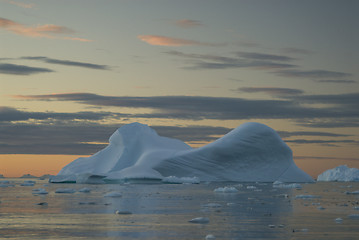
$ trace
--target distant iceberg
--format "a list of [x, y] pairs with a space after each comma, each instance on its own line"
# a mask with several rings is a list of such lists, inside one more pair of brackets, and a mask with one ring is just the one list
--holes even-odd
[[355, 168], [350, 168], [345, 165], [341, 165], [332, 169], [327, 170], [318, 176], [317, 181], [337, 181], [344, 182], [355, 181], [359, 181], [359, 169]]
[[114, 132], [109, 140], [109, 146], [89, 157], [78, 158], [63, 168], [57, 175], [50, 178], [50, 182], [73, 182], [86, 183], [87, 179], [91, 182], [113, 182], [129, 180], [150, 180], [161, 181], [167, 177], [174, 176], [180, 178], [197, 178], [201, 181], [229, 181], [252, 182], [272, 182], [276, 181], [287, 182], [313, 182], [312, 178], [296, 166], [293, 160], [291, 149], [286, 145], [274, 130], [263, 124], [250, 122], [243, 124], [217, 140], [205, 146], [194, 149], [180, 140], [159, 136], [153, 129], [146, 125], [138, 123], [133, 123], [123, 126]]

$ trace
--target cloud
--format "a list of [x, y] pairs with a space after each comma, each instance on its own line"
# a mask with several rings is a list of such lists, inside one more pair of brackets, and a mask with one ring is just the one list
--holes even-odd
[[266, 54], [255, 52], [237, 52], [238, 56], [249, 59], [263, 60], [276, 61], [286, 61], [284, 62], [296, 60], [295, 58], [287, 57], [289, 56], [280, 55]]
[[[72, 101], [92, 106], [103, 106], [134, 108], [147, 108], [152, 110], [152, 113], [140, 114], [133, 114], [132, 117], [141, 118], [191, 119], [191, 120], [214, 119], [226, 120], [253, 119], [292, 119], [315, 118], [335, 118], [339, 117], [346, 118], [352, 118], [359, 117], [359, 113], [353, 106], [358, 102], [355, 94], [350, 98], [345, 95], [330, 95], [335, 99], [328, 103], [326, 107], [317, 108], [299, 104], [296, 97], [280, 100], [253, 100], [238, 98], [215, 97], [195, 96], [164, 96], [140, 97], [105, 96], [89, 93], [67, 93], [63, 94], [39, 95], [25, 95], [13, 96], [16, 98], [25, 100], [60, 101]], [[356, 102], [348, 104], [351, 99]], [[309, 96], [309, 98], [314, 98], [314, 96]], [[338, 106], [333, 107], [333, 104]], [[323, 97], [323, 104], [325, 104]], [[307, 103], [307, 101], [302, 102]]]
[[68, 60], [62, 60], [50, 58], [42, 56], [38, 56], [36, 57], [23, 57], [20, 59], [31, 60], [35, 60], [44, 62], [52, 64], [56, 64], [70, 66], [88, 68], [93, 69], [104, 70], [108, 70], [110, 69], [109, 66], [105, 65], [101, 65], [83, 62], [72, 61]]
[[310, 55], [314, 53], [313, 51], [308, 50], [299, 48], [289, 47], [287, 48], [282, 48], [281, 51], [285, 53], [291, 54], [295, 54]]
[[20, 2], [9, 0], [5, 0], [5, 2], [6, 2], [13, 5], [23, 8], [25, 8], [29, 9], [34, 7], [36, 5], [31, 3], [26, 3]]
[[352, 80], [340, 79], [338, 80], [315, 80], [316, 82], [323, 83], [331, 83], [346, 84], [354, 84], [359, 82]]
[[[2, 28], [10, 32], [20, 35], [28, 37], [41, 38], [57, 39], [61, 38], [56, 35], [67, 34], [72, 34], [76, 32], [66, 27], [52, 24], [38, 25], [34, 27], [30, 27], [5, 18], [0, 18], [0, 28]], [[85, 41], [85, 39], [80, 39], [66, 37], [62, 37], [63, 40], [64, 39], [70, 40]], [[91, 40], [86, 40], [89, 41]]]
[[0, 63], [0, 73], [4, 74], [21, 75], [29, 75], [33, 74], [51, 72], [55, 72], [52, 70], [47, 68], [29, 67], [30, 66], [12, 64]]
[[335, 78], [345, 78], [350, 77], [353, 75], [349, 73], [347, 73], [334, 71], [320, 70], [303, 71], [299, 70], [282, 70], [276, 72], [277, 75], [285, 77], [305, 78], [316, 79]]
[[95, 121], [102, 120], [106, 118], [117, 118], [127, 116], [123, 114], [118, 114], [107, 112], [86, 112], [86, 111], [74, 113], [68, 113], [46, 112], [33, 112], [21, 111], [14, 108], [8, 107], [0, 106], [0, 122], [24, 121], [33, 120], [49, 120], [49, 119], [70, 121], [75, 120], [91, 120]]
[[[206, 69], [217, 69], [240, 68], [249, 68], [268, 69], [285, 68], [296, 67], [296, 65], [279, 62], [269, 58], [280, 58], [281, 56], [265, 54], [257, 54], [251, 53], [245, 57], [245, 55], [236, 57], [228, 57], [216, 55], [202, 54], [191, 54], [185, 53], [178, 51], [167, 51], [163, 53], [165, 53], [174, 56], [185, 58], [187, 63], [191, 63], [191, 66], [184, 68], [193, 70]], [[266, 56], [267, 60], [259, 59], [260, 58], [265, 58]], [[192, 60], [189, 62], [188, 59]], [[256, 54], [256, 59], [254, 59]]]
[[196, 20], [184, 19], [180, 19], [182, 20], [178, 20], [174, 23], [178, 26], [184, 28], [189, 28], [201, 26], [203, 25], [200, 21]]
[[212, 46], [218, 46], [218, 44], [214, 44], [201, 42], [197, 41], [184, 39], [168, 37], [164, 36], [154, 35], [139, 35], [138, 38], [143, 41], [151, 45], [162, 46], [178, 47], [179, 46], [191, 46], [195, 45]]
[[269, 94], [274, 96], [293, 95], [299, 95], [304, 93], [304, 91], [299, 89], [286, 88], [282, 88], [264, 87], [241, 87], [243, 88], [239, 88], [235, 91], [241, 92], [252, 93], [256, 93], [260, 92]]
[[345, 137], [354, 136], [352, 135], [343, 134], [339, 134], [328, 132], [309, 131], [292, 131], [294, 132], [286, 131], [277, 131], [279, 135], [283, 138], [287, 138], [295, 136], [313, 136], [330, 137]]
[[296, 119], [295, 121], [297, 125], [305, 127], [314, 128], [355, 128], [359, 127], [359, 118], [344, 118], [340, 116], [335, 117], [333, 116], [332, 118], [328, 118], [320, 119], [316, 118], [312, 119], [303, 118], [305, 119]]

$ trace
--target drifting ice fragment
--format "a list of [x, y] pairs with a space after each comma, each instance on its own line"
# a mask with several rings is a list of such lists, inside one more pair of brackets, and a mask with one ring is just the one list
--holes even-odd
[[36, 188], [38, 189], [33, 189], [32, 192], [34, 194], [48, 194], [48, 192], [43, 188]]
[[204, 224], [209, 223], [209, 219], [204, 217], [196, 217], [198, 218], [194, 218], [188, 221], [191, 223], [195, 223]]
[[75, 189], [71, 188], [59, 188], [55, 190], [55, 193], [74, 193], [77, 191]]
[[216, 188], [214, 191], [214, 192], [219, 193], [235, 193], [239, 191], [234, 187], [218, 187], [220, 188]]
[[331, 169], [330, 169], [324, 172], [318, 176], [317, 181], [339, 181], [344, 182], [355, 181], [359, 181], [359, 169], [355, 168], [349, 168], [345, 165], [342, 165], [335, 168]]
[[91, 192], [91, 189], [89, 188], [84, 187], [84, 188], [79, 189], [78, 192], [81, 192], [86, 193]]
[[210, 234], [208, 234], [205, 238], [205, 240], [212, 240], [216, 239], [214, 235]]
[[112, 192], [105, 194], [104, 197], [122, 197], [122, 194], [118, 192]]
[[195, 177], [183, 177], [179, 178], [175, 176], [170, 176], [168, 177], [164, 177], [162, 180], [163, 183], [181, 184], [185, 184], [183, 183], [190, 184], [199, 184], [200, 182], [199, 178]]
[[322, 198], [320, 196], [312, 195], [297, 195], [296, 194], [295, 199], [309, 199]]

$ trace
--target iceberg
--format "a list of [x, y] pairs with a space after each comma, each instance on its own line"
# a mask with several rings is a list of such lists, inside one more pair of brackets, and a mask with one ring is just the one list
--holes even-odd
[[275, 131], [264, 124], [250, 122], [241, 125], [215, 141], [200, 148], [193, 148], [180, 140], [159, 136], [155, 130], [146, 125], [138, 123], [133, 123], [122, 126], [113, 133], [109, 140], [109, 145], [100, 151], [89, 157], [81, 157], [66, 165], [57, 175], [50, 178], [49, 182], [67, 182], [90, 183], [94, 181], [98, 182], [122, 182], [128, 180], [148, 180], [161, 182], [171, 176], [179, 178], [197, 178], [201, 181], [228, 181], [251, 182], [272, 182], [276, 181], [287, 182], [314, 182], [311, 177], [295, 165], [291, 149], [286, 145]]
[[359, 180], [359, 169], [355, 168], [350, 168], [346, 166], [348, 165], [342, 165], [331, 169], [327, 170], [322, 173], [317, 177], [317, 181], [331, 181], [348, 182], [353, 181], [358, 182]]

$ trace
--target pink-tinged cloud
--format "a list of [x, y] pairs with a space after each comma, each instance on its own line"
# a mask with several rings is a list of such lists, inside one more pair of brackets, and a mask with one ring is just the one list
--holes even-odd
[[201, 26], [203, 25], [200, 21], [196, 20], [184, 19], [180, 19], [182, 20], [177, 20], [175, 23], [176, 25], [180, 27], [187, 28]]
[[[24, 25], [5, 18], [0, 18], [0, 28], [2, 28], [10, 32], [20, 35], [30, 37], [38, 38], [61, 39], [61, 38], [56, 35], [63, 34], [71, 34], [75, 33], [74, 31], [66, 27], [52, 24], [39, 25], [34, 27]], [[84, 41], [92, 41], [85, 39], [81, 38], [63, 37], [62, 38], [63, 39], [67, 40]]]
[[143, 41], [151, 45], [164, 46], [178, 46], [199, 45], [203, 45], [205, 44], [197, 41], [182, 39], [169, 37], [156, 35], [139, 35], [138, 38]]
[[36, 4], [27, 3], [19, 2], [10, 0], [6, 0], [7, 3], [20, 7], [24, 8], [28, 8], [29, 9], [34, 7], [35, 5]]

